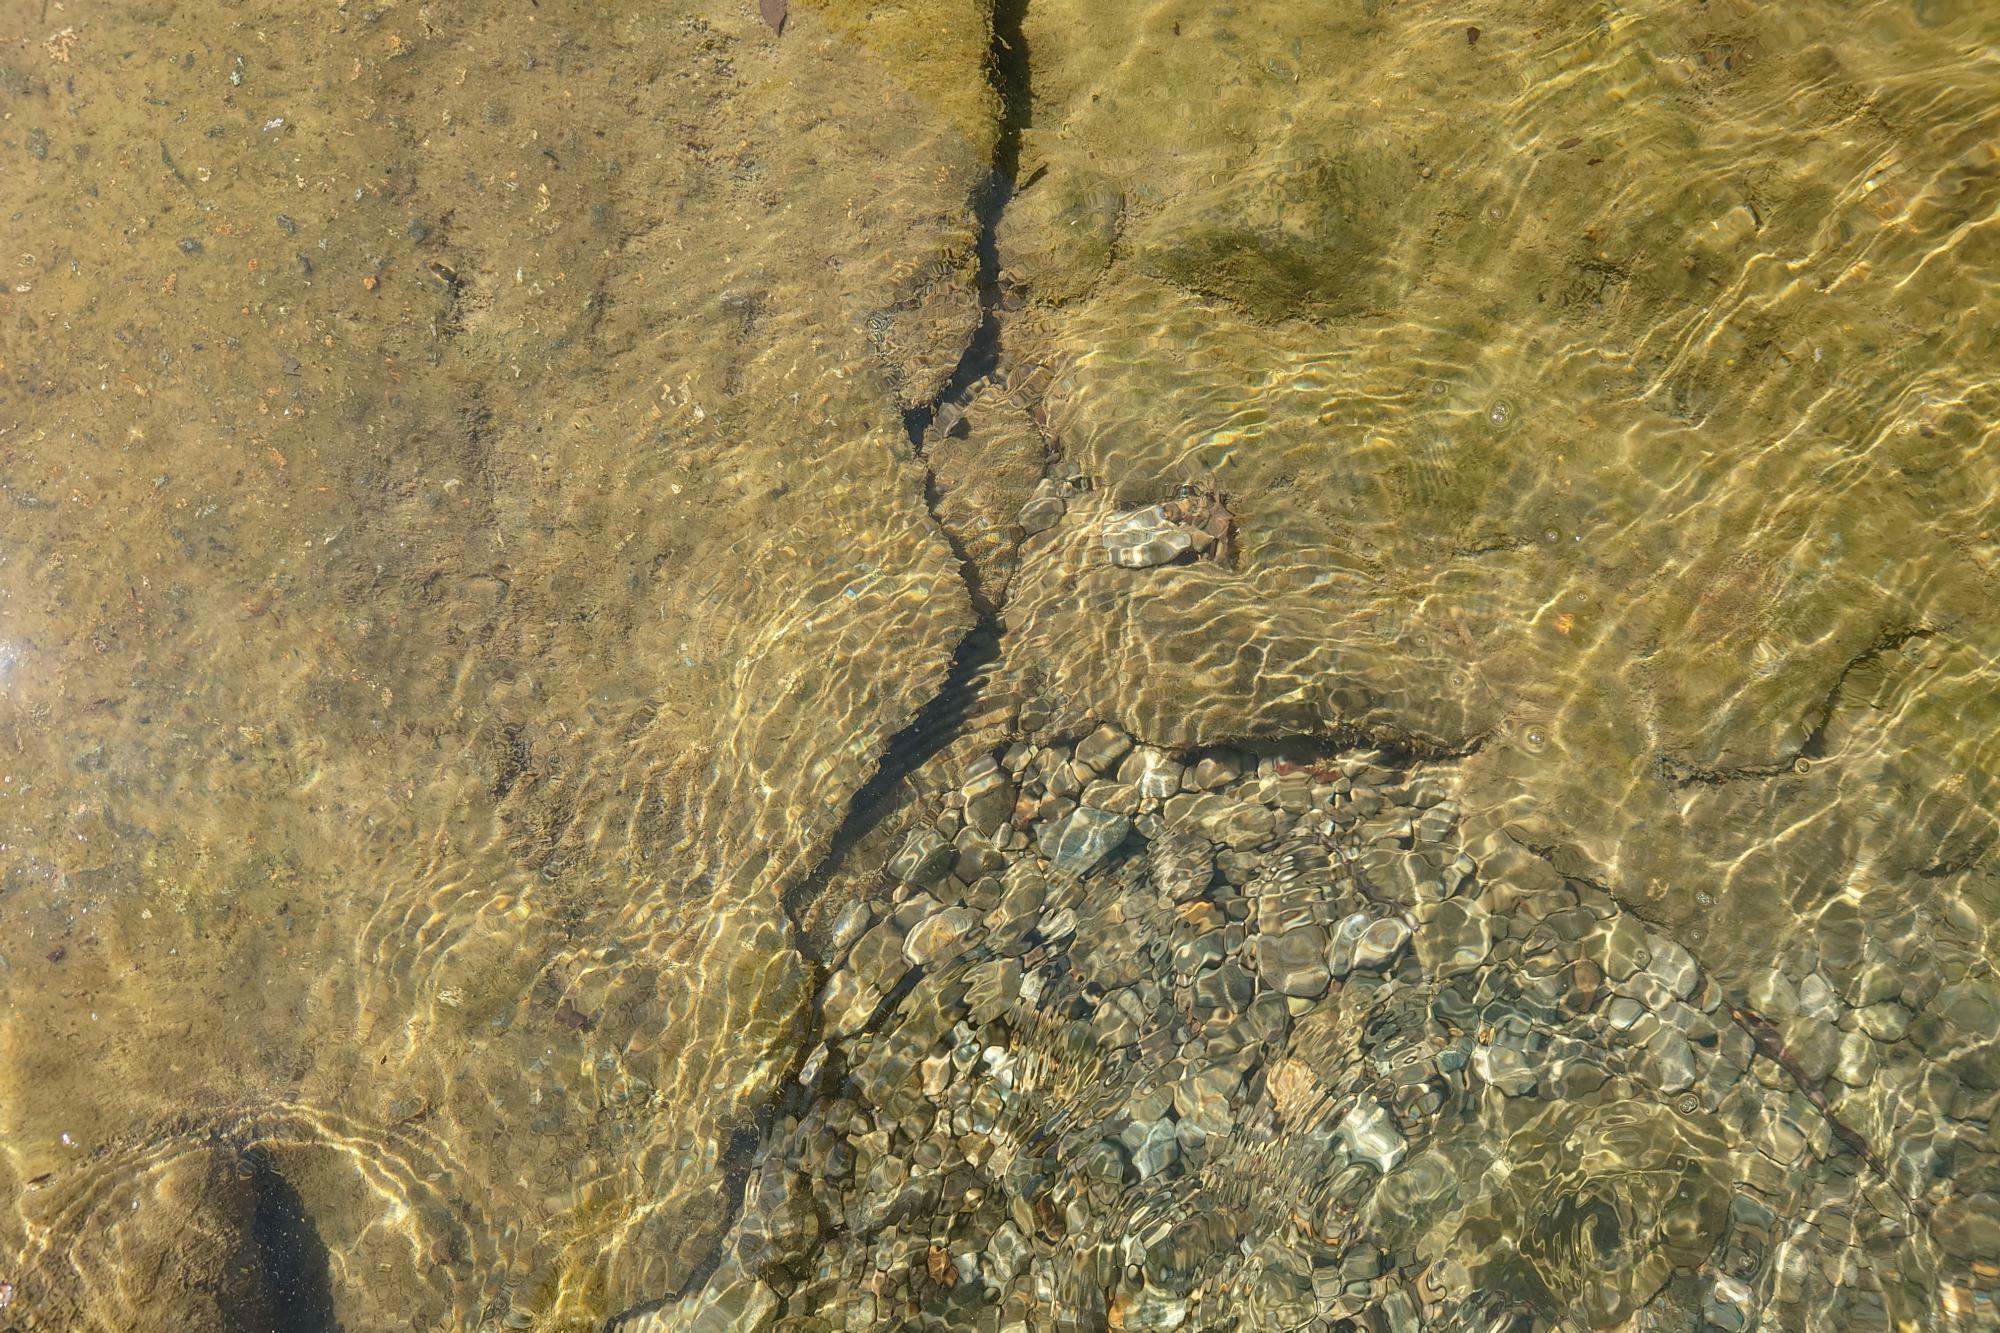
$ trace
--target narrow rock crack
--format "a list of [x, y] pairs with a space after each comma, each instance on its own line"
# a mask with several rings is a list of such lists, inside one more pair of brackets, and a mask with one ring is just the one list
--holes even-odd
[[721, 1263], [728, 1233], [740, 1215], [749, 1172], [776, 1116], [811, 1093], [798, 1080], [806, 1056], [819, 1044], [824, 1020], [818, 1004], [827, 965], [815, 954], [804, 916], [854, 848], [896, 805], [895, 794], [906, 778], [943, 749], [959, 733], [999, 653], [1001, 630], [996, 608], [981, 604], [970, 556], [939, 512], [941, 494], [924, 442], [941, 403], [960, 400], [998, 368], [1001, 350], [998, 222], [1015, 191], [1020, 133], [1028, 115], [1029, 71], [1022, 25], [1028, 0], [997, 0], [993, 12], [988, 74], [1002, 102], [991, 173], [971, 201], [977, 223], [977, 283], [980, 320], [937, 398], [904, 411], [903, 423], [913, 451], [925, 469], [924, 502], [934, 525], [951, 549], [978, 620], [957, 645], [940, 686], [907, 725], [891, 736], [872, 776], [851, 798], [845, 815], [813, 869], [785, 893], [783, 907], [812, 978], [813, 1006], [791, 1067], [753, 1129], [739, 1130], [724, 1157], [728, 1219], [716, 1250], [675, 1295], [647, 1300], [608, 1316], [601, 1328], [610, 1333], [701, 1288]]

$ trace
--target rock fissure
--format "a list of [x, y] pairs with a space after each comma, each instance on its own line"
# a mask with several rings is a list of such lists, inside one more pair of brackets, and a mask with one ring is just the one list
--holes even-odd
[[1693, 764], [1662, 752], [1657, 760], [1660, 772], [1674, 787], [1684, 788], [1696, 785], [1717, 786], [1802, 772], [1801, 763], [1809, 765], [1825, 753], [1825, 733], [1838, 706], [1839, 697], [1850, 675], [1858, 668], [1913, 641], [1937, 636], [1937, 629], [1917, 625], [1886, 633], [1843, 665], [1822, 702], [1815, 709], [1804, 739], [1791, 752], [1762, 763], [1715, 767]]
[[[959, 403], [995, 373], [1000, 363], [1000, 269], [997, 240], [998, 223], [1015, 189], [1020, 131], [1028, 109], [1027, 45], [1021, 27], [1027, 0], [998, 0], [993, 11], [989, 75], [1000, 95], [1002, 108], [991, 173], [971, 201], [977, 225], [977, 282], [980, 320], [940, 392], [930, 401], [905, 410], [902, 421], [912, 450], [924, 470], [923, 501], [933, 525], [959, 564], [959, 576], [978, 618], [956, 647], [939, 688], [904, 727], [890, 737], [871, 777], [850, 798], [847, 811], [813, 868], [782, 895], [795, 946], [812, 972], [814, 1001], [793, 1064], [785, 1073], [778, 1094], [756, 1119], [754, 1143], [763, 1143], [776, 1116], [812, 1091], [800, 1077], [810, 1053], [820, 1046], [824, 1022], [821, 1006], [828, 961], [817, 956], [804, 916], [858, 843], [896, 807], [895, 794], [902, 782], [958, 736], [999, 654], [1001, 631], [997, 607], [981, 596], [971, 554], [940, 513], [941, 492], [925, 441], [942, 405]], [[605, 1333], [666, 1307], [675, 1295], [641, 1302], [606, 1317]], [[728, 1171], [729, 1216], [741, 1216], [748, 1162]], [[722, 1259], [721, 1247], [688, 1279], [677, 1296], [700, 1290]], [[922, 974], [913, 971], [902, 988], [885, 997], [871, 1023], [885, 1021]]]

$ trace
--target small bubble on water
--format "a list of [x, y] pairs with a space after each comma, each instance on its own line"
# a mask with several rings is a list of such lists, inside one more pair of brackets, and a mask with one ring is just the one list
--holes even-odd
[[1511, 401], [1505, 398], [1497, 398], [1488, 406], [1486, 415], [1489, 422], [1495, 429], [1502, 429], [1509, 425], [1513, 419], [1515, 411]]
[[1698, 1098], [1692, 1094], [1686, 1094], [1679, 1099], [1678, 1108], [1683, 1115], [1692, 1116], [1700, 1110], [1700, 1104]]
[[1523, 743], [1530, 752], [1539, 754], [1546, 749], [1548, 742], [1547, 732], [1542, 727], [1529, 727], [1523, 734]]
[[1552, 545], [1559, 542], [1560, 535], [1557, 529], [1552, 527], [1545, 530], [1543, 536], [1545, 542]]

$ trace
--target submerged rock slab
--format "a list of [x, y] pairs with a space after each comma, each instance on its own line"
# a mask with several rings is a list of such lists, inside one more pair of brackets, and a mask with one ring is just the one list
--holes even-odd
[[[1938, 890], [1990, 918], [2000, 802], [2000, 621], [1989, 587], [2000, 492], [1989, 467], [1990, 397], [1978, 367], [1994, 314], [1933, 183], [1966, 179], [1991, 123], [1992, 72], [1966, 65], [1957, 42], [1985, 40], [1972, 11], [1901, 13], [1889, 45], [1833, 19], [1810, 45], [1772, 30], [1713, 33], [1650, 9], [1614, 34], [1555, 4], [1476, 24], [1481, 41], [1449, 41], [1394, 7], [1268, 9], [1157, 25], [1136, 11], [1057, 2], [1026, 16], [1035, 104], [1021, 159], [1036, 179], [1000, 232], [1029, 305], [1008, 336], [1070, 465], [1093, 484], [1027, 553], [1013, 586], [1016, 668], [1067, 703], [1066, 721], [1109, 718], [1148, 742], [1185, 746], [1349, 728], [1431, 751], [1472, 752], [1465, 799], [1481, 847], [1522, 847], [1754, 967], [1829, 882], [1908, 904]], [[1234, 556], [1139, 580], [1109, 565], [1098, 539], [1196, 475], [1213, 480], [1235, 518]], [[1852, 105], [1835, 87], [1888, 102], [1926, 129], [1917, 157], [1886, 126], [1853, 139], [1825, 133]], [[1713, 81], [1665, 55], [1705, 43], [1782, 53]], [[1607, 96], [1620, 100], [1619, 134], [1674, 147], [1647, 158], [1621, 152], [1589, 126]], [[1149, 531], [1129, 544], [1145, 561], [1176, 556]], [[1522, 69], [1564, 71], [1524, 95]], [[1737, 136], [1754, 122], [1760, 147], [1746, 164]], [[1901, 311], [1923, 309], [1920, 355]]]
[[[1, 57], [9, 114], [48, 125], [48, 153], [9, 173], [9, 210], [36, 268], [9, 271], [7, 381], [33, 399], [9, 424], [1, 669], [9, 786], [0, 950], [0, 1243], [18, 1314], [66, 1328], [128, 1327], [115, 1286], [191, 1204], [161, 1161], [200, 1144], [269, 1145], [330, 1254], [333, 1315], [347, 1327], [582, 1326], [677, 1289], [708, 1256], [730, 1213], [723, 1156], [797, 1057], [810, 989], [782, 897], [815, 864], [887, 740], [934, 691], [971, 617], [956, 561], [931, 518], [895, 396], [938, 381], [978, 318], [966, 257], [995, 132], [986, 13], [968, 4], [792, 6], [780, 38], [743, 4], [552, 11], [485, 3], [371, 13], [145, 0], [80, 23], [53, 58], [37, 43]], [[188, 1304], [164, 1311], [192, 1333], [234, 1325]]]

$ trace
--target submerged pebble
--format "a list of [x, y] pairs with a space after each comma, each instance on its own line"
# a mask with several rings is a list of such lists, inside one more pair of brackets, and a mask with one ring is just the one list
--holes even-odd
[[1126, 816], [1101, 809], [1079, 806], [1062, 825], [1052, 828], [1043, 846], [1056, 872], [1080, 877], [1093, 869], [1121, 843], [1131, 831], [1131, 820]]
[[[1180, 755], [1103, 724], [1070, 744], [1017, 742], [967, 760], [929, 820], [915, 819], [885, 860], [888, 901], [852, 907], [832, 927], [847, 949], [821, 993], [827, 1043], [812, 1068], [847, 1070], [766, 1145], [763, 1169], [796, 1172], [796, 1188], [747, 1192], [739, 1234], [784, 1247], [788, 1309], [847, 1309], [857, 1293], [941, 1327], [971, 1326], [969, 1299], [1032, 1328], [1031, 1312], [1060, 1307], [1097, 1326], [1218, 1328], [1209, 1311], [1245, 1311], [1257, 1326], [1312, 1320], [1410, 1330], [1483, 1326], [1482, 1292], [1508, 1280], [1506, 1237], [1534, 1235], [1557, 1270], [1589, 1273], [1564, 1306], [1579, 1326], [1650, 1302], [1673, 1271], [1698, 1272], [1708, 1326], [1749, 1329], [1768, 1316], [1780, 1229], [1800, 1254], [1839, 1257], [1848, 1242], [1797, 1201], [1847, 1210], [1877, 1181], [1856, 1140], [1907, 1183], [1939, 1180], [1940, 1143], [1972, 1153], [1986, 1122], [1942, 1135], [1921, 1119], [1876, 1142], [1863, 1110], [1834, 1126], [1850, 1098], [1909, 1093], [1912, 1046], [1951, 1056], [1965, 1083], [1926, 1076], [1932, 1094], [1979, 1117], [2000, 1109], [1981, 1062], [2000, 1014], [2000, 991], [1972, 978], [1889, 994], [1879, 977], [1849, 988], [1873, 1003], [1849, 1009], [1824, 977], [1752, 974], [1731, 994], [1676, 940], [1611, 901], [1560, 881], [1515, 881], [1461, 847], [1447, 770], [1399, 769], [1368, 750], [1298, 764], [1226, 750]], [[1939, 1209], [1947, 1255], [1984, 1245], [1989, 1229], [1974, 1201]], [[780, 1200], [810, 1195], [843, 1227], [836, 1246], [788, 1220]], [[1230, 1181], [1232, 1206], [1159, 1211], [1156, 1202]]]
[[1102, 543], [1111, 565], [1128, 568], [1146, 568], [1170, 563], [1195, 550], [1196, 532], [1167, 518], [1163, 505], [1156, 505], [1111, 515], [1105, 519], [1102, 532]]

